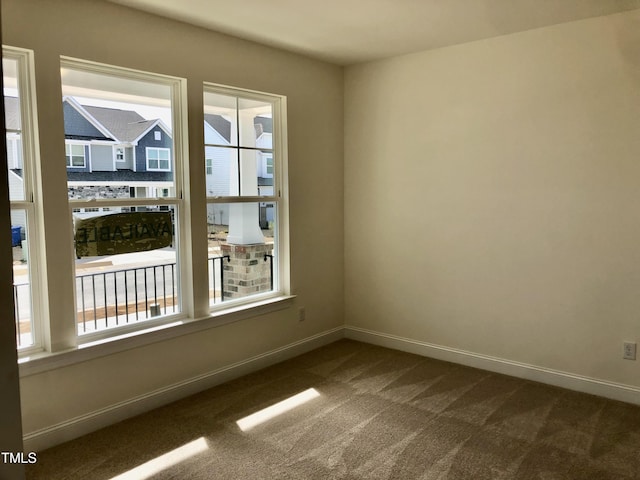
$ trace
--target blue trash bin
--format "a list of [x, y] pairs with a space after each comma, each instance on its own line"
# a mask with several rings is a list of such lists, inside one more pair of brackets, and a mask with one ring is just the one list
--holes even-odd
[[13, 226], [11, 227], [12, 239], [12, 246], [20, 246], [21, 244], [21, 231], [22, 227], [20, 226]]

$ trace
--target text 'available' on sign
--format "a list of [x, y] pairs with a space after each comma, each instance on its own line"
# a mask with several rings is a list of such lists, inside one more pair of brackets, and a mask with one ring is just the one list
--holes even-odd
[[79, 215], [74, 215], [75, 244], [76, 258], [119, 254], [154, 250], [172, 245], [174, 228], [171, 211], [144, 211], [142, 212], [127, 212], [107, 214], [83, 218]]

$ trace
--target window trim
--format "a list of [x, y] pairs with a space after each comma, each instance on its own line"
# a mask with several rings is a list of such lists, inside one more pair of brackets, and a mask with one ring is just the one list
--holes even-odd
[[[21, 169], [22, 157], [21, 138], [21, 133], [16, 132], [7, 130], [6, 133], [7, 150], [11, 150], [12, 154], [12, 165], [8, 165], [9, 169]], [[18, 156], [18, 152], [20, 152], [20, 156]]]
[[37, 352], [30, 355], [25, 355], [18, 359], [19, 374], [21, 378], [102, 357], [166, 340], [211, 329], [289, 308], [293, 305], [295, 298], [294, 294], [265, 300], [249, 305], [244, 305], [229, 309], [223, 312], [213, 312], [202, 318], [176, 320], [172, 323], [161, 325], [147, 325], [147, 328], [132, 332], [124, 333], [102, 340], [98, 339], [79, 343], [78, 348], [52, 355], [47, 352]]
[[34, 52], [31, 50], [12, 46], [2, 45], [2, 57], [16, 61], [17, 73], [16, 77], [19, 97], [19, 102], [21, 119], [20, 144], [22, 152], [22, 162], [24, 199], [16, 201], [10, 201], [10, 210], [24, 210], [27, 218], [27, 255], [30, 260], [28, 264], [31, 295], [31, 309], [32, 345], [18, 348], [18, 356], [27, 355], [43, 351], [45, 340], [45, 325], [49, 323], [44, 317], [45, 307], [43, 302], [47, 292], [42, 273], [42, 266], [44, 255], [39, 232], [43, 229], [37, 227], [42, 224], [41, 218], [42, 212], [40, 193], [36, 179], [40, 158], [39, 142], [37, 118]]
[[287, 119], [287, 100], [286, 96], [276, 94], [243, 89], [204, 81], [202, 91], [262, 102], [271, 102], [274, 135], [273, 133], [271, 149], [262, 147], [248, 147], [240, 145], [203, 144], [205, 149], [209, 147], [221, 147], [233, 149], [239, 152], [243, 150], [254, 150], [258, 152], [267, 152], [273, 155], [274, 168], [273, 181], [273, 196], [206, 196], [207, 207], [214, 204], [253, 203], [259, 204], [263, 202], [273, 203], [275, 211], [277, 225], [274, 232], [274, 247], [277, 263], [274, 267], [274, 291], [225, 301], [209, 306], [212, 314], [223, 314], [225, 309], [246, 306], [250, 307], [252, 303], [271, 298], [285, 297], [291, 295], [289, 244], [289, 207], [288, 184]]
[[[274, 167], [273, 154], [269, 154], [271, 155], [263, 155], [264, 165], [264, 178], [273, 178]], [[268, 170], [271, 169], [271, 171]]]
[[[171, 172], [171, 149], [166, 147], [145, 147], [146, 167], [147, 171], [156, 171]], [[168, 159], [166, 160], [168, 164], [168, 168], [160, 168], [160, 162], [165, 160], [159, 158], [157, 159], [158, 163], [158, 168], [154, 168], [150, 167], [149, 162], [150, 162], [149, 153], [151, 151], [156, 151], [160, 154], [160, 151], [164, 151], [168, 152]]]
[[[114, 159], [116, 163], [126, 163], [126, 155], [125, 148], [124, 146], [114, 145], [113, 147], [113, 151]], [[118, 159], [118, 150], [122, 150], [122, 159]]]
[[[131, 329], [118, 327], [103, 330], [98, 334], [79, 334], [76, 318], [47, 318], [34, 307], [34, 331], [36, 321], [43, 320], [38, 347], [19, 351], [21, 376], [47, 370], [101, 356], [154, 342], [161, 338], [170, 338], [246, 319], [291, 306], [294, 297], [290, 295], [289, 220], [287, 165], [286, 97], [272, 94], [207, 83], [207, 88], [214, 87], [229, 94], [264, 101], [265, 97], [274, 99], [273, 106], [274, 130], [280, 133], [273, 136], [274, 166], [274, 191], [272, 196], [218, 198], [213, 201], [206, 197], [183, 198], [183, 192], [190, 181], [198, 181], [198, 175], [187, 176], [189, 170], [187, 119], [187, 79], [61, 56], [60, 67], [138, 80], [163, 83], [171, 88], [173, 149], [169, 149], [169, 169], [162, 171], [173, 171], [173, 184], [168, 198], [68, 200], [69, 216], [74, 208], [105, 208], [133, 205], [174, 205], [179, 213], [175, 226], [175, 238], [179, 264], [177, 270], [180, 281], [177, 296], [181, 313], [138, 323]], [[278, 225], [274, 247], [277, 251], [277, 286], [274, 291], [224, 302], [206, 312], [202, 304], [206, 297], [197, 298], [192, 285], [184, 280], [189, 277], [192, 264], [186, 264], [191, 255], [185, 254], [192, 244], [201, 241], [191, 237], [189, 208], [190, 201], [198, 201], [197, 209], [205, 209], [212, 203], [272, 202], [277, 210]], [[30, 160], [24, 152], [25, 174], [32, 175], [33, 189], [29, 186], [28, 201], [14, 203], [21, 208], [32, 208], [34, 213], [29, 215], [32, 235], [41, 230], [35, 227], [41, 223], [42, 200], [35, 194], [38, 203], [34, 203], [34, 188], [45, 180], [34, 175], [40, 166], [37, 151]], [[33, 298], [43, 298], [42, 305], [49, 301], [44, 278], [36, 273], [38, 265], [46, 266], [45, 250], [40, 241], [31, 241], [29, 257], [39, 260], [32, 263], [32, 287], [36, 288], [36, 281], [41, 281], [43, 295], [32, 292]], [[35, 97], [31, 97], [23, 115], [23, 122], [36, 116]], [[91, 167], [90, 148], [88, 153], [85, 148], [85, 168]], [[33, 139], [37, 140], [37, 124], [33, 122]], [[31, 55], [31, 78], [33, 82], [33, 58]], [[132, 153], [136, 170], [136, 148]], [[46, 330], [54, 322], [56, 330]], [[44, 348], [45, 336], [47, 345], [60, 345]], [[34, 167], [26, 170], [27, 161]], [[70, 280], [75, 288], [75, 276]], [[36, 150], [39, 144], [36, 140], [34, 144]], [[74, 335], [70, 338], [70, 328]]]
[[[65, 140], [65, 156], [67, 160], [67, 165], [66, 165], [68, 169], [83, 169], [87, 168], [88, 161], [87, 154], [87, 145], [90, 152], [90, 144], [85, 142], [73, 141]], [[73, 151], [72, 153], [71, 150], [73, 146], [83, 146], [83, 165], [72, 165], [73, 161], [73, 156], [78, 157], [78, 155], [73, 155]], [[67, 154], [67, 147], [69, 147], [70, 152], [71, 153]]]
[[[168, 87], [170, 94], [169, 100], [172, 107], [172, 134], [173, 159], [171, 155], [171, 148], [163, 147], [145, 147], [169, 151], [169, 171], [173, 172], [173, 184], [169, 190], [172, 196], [161, 198], [136, 198], [76, 200], [68, 199], [70, 210], [77, 208], [144, 206], [174, 206], [177, 213], [175, 221], [175, 237], [177, 285], [176, 299], [179, 312], [130, 324], [121, 325], [93, 332], [79, 334], [77, 321], [74, 323], [75, 345], [80, 346], [93, 342], [108, 342], [121, 336], [156, 328], [165, 324], [185, 320], [188, 316], [187, 306], [190, 302], [191, 291], [183, 280], [188, 277], [189, 268], [185, 261], [188, 256], [185, 251], [189, 241], [189, 234], [180, 224], [189, 222], [183, 218], [187, 213], [186, 202], [183, 198], [183, 171], [188, 171], [186, 111], [186, 79], [169, 75], [132, 69], [115, 65], [104, 64], [65, 56], [60, 56], [60, 67], [121, 79], [155, 83]], [[135, 148], [134, 150], [134, 172], [135, 170]]]

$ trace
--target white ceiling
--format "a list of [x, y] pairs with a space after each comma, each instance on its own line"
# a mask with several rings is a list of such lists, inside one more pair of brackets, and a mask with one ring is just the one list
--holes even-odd
[[175, 19], [209, 29], [295, 52], [341, 65], [346, 65], [408, 53], [468, 42], [560, 23], [640, 8], [640, 0], [320, 0], [109, 0], [116, 3]]

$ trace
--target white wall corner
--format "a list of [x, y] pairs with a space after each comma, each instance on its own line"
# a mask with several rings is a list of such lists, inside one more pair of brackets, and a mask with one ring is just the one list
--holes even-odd
[[554, 370], [495, 357], [488, 356], [388, 334], [347, 325], [345, 329], [345, 338], [381, 346], [436, 359], [451, 362], [524, 379], [629, 403], [640, 405], [640, 388]]

